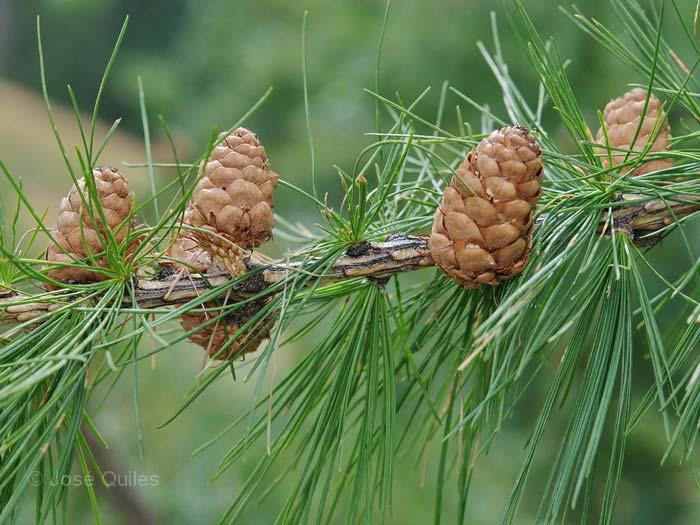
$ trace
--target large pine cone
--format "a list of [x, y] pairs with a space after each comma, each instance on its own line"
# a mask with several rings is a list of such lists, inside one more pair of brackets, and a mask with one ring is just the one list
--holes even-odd
[[435, 263], [449, 276], [465, 287], [472, 288], [484, 284], [495, 285], [522, 271], [527, 262], [531, 239], [532, 213], [540, 194], [542, 169], [540, 146], [526, 128], [519, 127], [504, 127], [480, 142], [457, 169], [457, 175], [445, 189], [441, 203], [436, 211], [428, 245]]
[[184, 219], [193, 226], [205, 230], [211, 234], [196, 234], [200, 244], [212, 254], [222, 258], [233, 273], [240, 272], [239, 247], [248, 250], [259, 246], [271, 238], [274, 224], [272, 193], [278, 182], [278, 175], [270, 170], [265, 150], [254, 133], [244, 128], [238, 128], [226, 137], [223, 133], [205, 166], [203, 176], [193, 192], [192, 203]]
[[[274, 316], [271, 314], [256, 324], [237, 336], [230, 346], [225, 351], [220, 352], [225, 344], [238, 332], [239, 328], [259, 312], [269, 299], [262, 299], [247, 304], [190, 334], [188, 339], [206, 350], [210, 357], [220, 360], [228, 360], [240, 355], [256, 351], [262, 342], [270, 337], [270, 331], [274, 322]], [[189, 313], [181, 316], [181, 327], [187, 332], [195, 329], [207, 321], [218, 317], [218, 312]], [[214, 308], [216, 303], [206, 303], [206, 308]]]
[[[51, 234], [57, 243], [49, 245], [46, 255], [48, 261], [66, 264], [75, 263], [75, 259], [82, 259], [95, 256], [104, 251], [103, 241], [105, 229], [111, 230], [117, 243], [122, 242], [129, 233], [129, 225], [124, 224], [131, 213], [134, 198], [129, 191], [126, 178], [113, 168], [100, 167], [93, 170], [95, 185], [107, 224], [105, 226], [95, 203], [92, 204], [92, 215], [84, 205], [81, 193], [87, 205], [90, 199], [85, 180], [81, 178], [78, 182], [78, 189], [73, 185], [67, 197], [62, 200], [56, 227]], [[85, 283], [102, 281], [106, 278], [104, 274], [76, 267], [53, 268], [48, 272], [49, 276], [59, 281]], [[103, 256], [95, 261], [100, 267], [107, 267], [107, 261]]]
[[[642, 152], [653, 139], [649, 152], [659, 152], [668, 150], [671, 139], [671, 132], [669, 123], [658, 98], [652, 93], [649, 97], [646, 113], [642, 115], [647, 95], [646, 89], [635, 88], [625, 93], [622, 97], [611, 100], [606, 106], [604, 110], [605, 127], [607, 132], [607, 144], [611, 149], [610, 154], [614, 166], [622, 163], [627, 155], [626, 151]], [[640, 165], [632, 172], [632, 176], [639, 175], [671, 167], [673, 163], [672, 158], [648, 161]], [[599, 129], [596, 142], [606, 147], [606, 140], [604, 129]], [[609, 167], [608, 152], [602, 154], [604, 167]], [[643, 122], [636, 139], [633, 143], [637, 129], [642, 118]], [[626, 168], [623, 172], [630, 170]]]

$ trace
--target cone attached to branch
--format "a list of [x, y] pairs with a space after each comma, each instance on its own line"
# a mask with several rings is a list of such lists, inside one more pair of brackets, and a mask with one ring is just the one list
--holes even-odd
[[[239, 329], [261, 309], [270, 299], [264, 298], [244, 305], [225, 316], [219, 317], [219, 311], [207, 312], [194, 310], [180, 317], [180, 322], [184, 331], [193, 333], [188, 336], [189, 340], [206, 350], [209, 356], [221, 360], [228, 360], [239, 355], [255, 351], [263, 340], [267, 339], [275, 317], [270, 314], [267, 318], [253, 326], [248, 327], [239, 333]], [[188, 273], [204, 274], [224, 270], [219, 264], [207, 251], [203, 249], [187, 229], [182, 229], [178, 237], [168, 251], [169, 260], [162, 262], [164, 266], [176, 269], [180, 272], [179, 278], [185, 278]], [[204, 308], [216, 308], [220, 305], [214, 301], [204, 304]], [[235, 336], [235, 338], [223, 353], [222, 348]]]
[[[66, 264], [74, 264], [76, 260], [96, 256], [105, 250], [105, 246], [107, 231], [111, 231], [117, 243], [121, 243], [129, 233], [130, 228], [125, 223], [131, 214], [133, 203], [133, 196], [129, 191], [126, 178], [113, 168], [102, 167], [93, 169], [93, 176], [99, 204], [91, 203], [88, 188], [85, 180], [81, 178], [78, 182], [78, 187], [73, 186], [67, 197], [62, 200], [56, 227], [52, 233], [55, 242], [47, 248], [46, 259], [51, 262]], [[76, 267], [53, 268], [48, 272], [49, 276], [59, 281], [83, 283], [98, 282], [107, 278], [102, 273]], [[83, 261], [89, 265], [96, 265], [104, 268], [108, 266], [107, 258], [101, 256], [92, 261]]]
[[228, 135], [222, 134], [203, 170], [203, 176], [194, 190], [191, 204], [186, 215], [186, 221], [193, 226], [206, 231], [195, 234], [201, 246], [214, 256], [222, 258], [232, 275], [239, 275], [246, 270], [242, 260], [243, 251], [255, 248], [271, 238], [274, 221], [272, 195], [278, 181], [278, 175], [270, 170], [266, 153], [256, 134], [244, 128], [239, 128]]
[[213, 261], [210, 254], [200, 246], [194, 238], [190, 235], [185, 234], [179, 236], [168, 251], [168, 255], [172, 260], [162, 263], [166, 266], [170, 266], [180, 270], [196, 273], [205, 273], [212, 268]]
[[[238, 128], [229, 135], [222, 134], [203, 169], [203, 174], [195, 189], [184, 217], [184, 225], [193, 229], [182, 228], [178, 238], [169, 251], [170, 258], [180, 261], [173, 264], [181, 270], [204, 273], [222, 262], [234, 277], [244, 274], [246, 270], [244, 258], [247, 253], [271, 238], [274, 224], [272, 194], [278, 182], [278, 175], [270, 170], [265, 150], [254, 133], [244, 128]], [[184, 330], [191, 333], [188, 339], [206, 350], [210, 357], [227, 361], [239, 355], [255, 351], [262, 342], [270, 336], [270, 330], [274, 322], [274, 315], [270, 314], [253, 325], [242, 329], [270, 301], [268, 297], [242, 305], [221, 318], [216, 312], [194, 311], [181, 316], [181, 324]], [[218, 303], [208, 303], [204, 307], [215, 308]]]
[[[603, 167], [610, 167], [610, 156], [614, 166], [624, 163], [628, 151], [640, 152], [648, 148], [650, 153], [668, 150], [671, 139], [671, 129], [659, 99], [655, 95], [650, 94], [647, 103], [647, 91], [640, 88], [635, 88], [625, 93], [622, 97], [611, 100], [604, 109], [605, 128], [598, 131], [596, 142], [610, 149], [609, 157], [607, 152], [603, 152]], [[674, 163], [671, 158], [651, 160], [644, 163], [635, 168], [631, 175], [635, 176], [671, 167]], [[628, 172], [630, 168], [625, 168], [622, 173]]]
[[504, 127], [480, 142], [475, 150], [471, 151], [456, 171], [457, 175], [445, 189], [442, 200], [436, 212], [428, 245], [435, 263], [445, 273], [464, 287], [471, 288], [484, 284], [496, 285], [523, 270], [527, 262], [531, 239], [532, 213], [540, 194], [542, 169], [541, 152], [539, 145], [527, 129], [520, 127]]
[[[190, 341], [202, 347], [210, 357], [220, 360], [227, 360], [257, 350], [261, 343], [270, 337], [270, 331], [274, 322], [274, 317], [271, 313], [254, 325], [239, 333], [237, 332], [265, 306], [269, 299], [267, 298], [245, 304], [221, 318], [218, 311], [208, 312], [189, 313], [181, 316], [181, 324], [184, 331], [189, 332], [196, 329], [189, 337]], [[206, 303], [205, 308], [216, 308], [216, 303]], [[221, 349], [235, 336], [235, 338], [225, 350]]]
[[[224, 269], [213, 258], [211, 254], [201, 246], [197, 238], [191, 229], [191, 225], [185, 219], [179, 229], [176, 239], [168, 248], [167, 253], [168, 259], [160, 261], [163, 266], [177, 270], [184, 273], [195, 273], [202, 274]], [[190, 216], [186, 210], [185, 217]]]

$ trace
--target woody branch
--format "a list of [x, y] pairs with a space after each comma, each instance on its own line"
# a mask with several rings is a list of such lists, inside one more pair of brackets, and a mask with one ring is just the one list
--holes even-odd
[[[379, 279], [403, 272], [434, 266], [428, 247], [428, 236], [396, 233], [379, 242], [363, 242], [352, 246], [323, 274], [315, 274], [316, 278], [332, 281], [357, 278], [370, 278]], [[663, 235], [665, 227], [683, 217], [700, 211], [700, 197], [693, 195], [679, 197], [679, 202], [670, 202], [659, 199], [637, 204], [641, 197], [634, 195], [624, 195], [620, 198], [630, 203], [613, 209], [612, 214], [614, 230], [628, 234], [639, 246], [650, 246]], [[191, 274], [185, 279], [175, 274], [157, 280], [137, 279], [135, 286], [135, 301], [139, 308], [155, 308], [186, 303], [207, 291], [230, 282], [232, 278], [230, 274], [224, 271], [205, 275]], [[247, 270], [254, 272], [251, 276], [236, 283], [233, 288], [234, 295], [243, 297], [258, 293], [288, 276], [290, 272], [311, 270], [302, 263], [269, 262], [254, 252], [245, 259]], [[60, 306], [55, 303], [31, 301], [31, 296], [24, 296], [0, 291], [0, 323], [24, 322], [41, 316]], [[603, 233], [608, 233], [609, 219], [607, 211], [601, 217], [599, 230]], [[132, 298], [127, 298], [128, 307], [133, 307]]]

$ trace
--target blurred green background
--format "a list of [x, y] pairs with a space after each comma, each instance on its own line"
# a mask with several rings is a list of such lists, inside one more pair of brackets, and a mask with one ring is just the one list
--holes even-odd
[[[124, 118], [103, 162], [121, 167], [123, 161], [144, 161], [136, 76], [142, 76], [151, 123], [156, 160], [171, 159], [156, 117], [161, 113], [172, 127], [183, 160], [199, 155], [213, 127], [226, 128], [272, 85], [272, 96], [246, 123], [261, 136], [276, 171], [301, 188], [310, 188], [302, 80], [302, 18], [308, 9], [310, 118], [315, 141], [320, 190], [336, 200], [340, 192], [333, 164], [350, 168], [374, 127], [374, 102], [362, 89], [373, 88], [378, 45], [385, 4], [379, 0], [289, 2], [284, 0], [149, 0], [0, 0], [0, 156], [31, 192], [36, 208], [48, 210], [47, 221], [52, 223], [59, 200], [69, 186], [41, 101], [34, 16], [41, 15], [50, 94], [67, 144], [79, 144], [64, 85], [71, 83], [83, 112], [89, 112], [106, 61], [125, 15], [131, 15], [128, 32], [104, 95], [101, 113], [103, 134], [115, 118]], [[183, 343], [138, 369], [145, 459], [139, 458], [130, 379], [125, 376], [95, 418], [110, 446], [107, 459], [120, 471], [159, 477], [156, 485], [125, 491], [146, 513], [138, 517], [121, 498], [123, 493], [103, 494], [103, 523], [212, 523], [225, 510], [258, 458], [237, 466], [212, 485], [207, 482], [234, 435], [194, 459], [190, 453], [221, 430], [250, 403], [252, 387], [226, 375], [175, 422], [161, 430], [156, 428], [179, 407], [202, 364], [201, 352]], [[509, 28], [502, 3], [473, 0], [399, 0], [392, 5], [383, 53], [380, 92], [410, 100], [429, 85], [434, 89], [418, 112], [433, 119], [443, 80], [502, 115], [499, 90], [475, 44], [481, 39], [491, 48], [490, 10], [497, 13], [504, 53], [512, 75], [533, 101], [538, 87], [522, 50]], [[670, 460], [662, 469], [657, 464], [666, 444], [659, 419], [647, 416], [631, 436], [618, 511], [618, 523], [654, 524], [659, 523], [690, 524], [700, 522], [700, 501], [687, 466]], [[625, 90], [627, 83], [644, 81], [618, 63], [558, 12], [558, 2], [530, 0], [525, 3], [539, 30], [555, 37], [563, 56], [571, 59], [570, 79], [593, 128], [596, 110]], [[469, 509], [469, 523], [496, 523], [500, 516], [522, 457], [522, 450], [546, 385], [547, 371], [477, 469]], [[402, 457], [396, 477], [393, 511], [387, 523], [432, 523], [434, 456], [426, 460]], [[532, 523], [553, 450], [564, 422], [565, 413], [547, 435], [536, 464], [519, 523]], [[312, 226], [319, 218], [293, 193], [280, 189], [275, 210], [286, 218]], [[286, 493], [283, 484], [257, 506], [250, 507], [240, 523], [271, 523]], [[83, 523], [92, 520], [84, 490], [71, 492], [70, 522]], [[606, 0], [590, 0], [580, 6], [587, 13], [616, 28], [614, 13]], [[291, 367], [304, 348], [285, 349], [276, 359], [278, 377]], [[566, 149], [566, 136], [550, 107], [544, 121]], [[124, 168], [137, 192], [148, 190], [144, 171]], [[649, 367], [643, 363], [644, 346], [640, 342], [638, 371], [643, 385]], [[465, 118], [478, 130], [480, 117], [460, 102]], [[695, 0], [678, 2], [680, 11], [692, 19]], [[679, 257], [658, 259], [673, 274], [674, 265], [686, 264]], [[455, 498], [449, 493], [444, 515], [450, 523]], [[680, 242], [673, 238], [665, 241], [668, 254]], [[3, 196], [9, 195], [7, 184], [0, 183]], [[448, 100], [448, 109], [458, 103], [454, 97]]]

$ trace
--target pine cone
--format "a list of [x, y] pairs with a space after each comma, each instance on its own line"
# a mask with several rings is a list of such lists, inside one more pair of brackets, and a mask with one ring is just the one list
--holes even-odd
[[520, 127], [504, 127], [480, 142], [457, 169], [457, 175], [445, 189], [441, 203], [436, 211], [428, 245], [435, 263], [449, 276], [466, 288], [472, 288], [484, 284], [495, 285], [522, 271], [526, 264], [531, 241], [532, 213], [540, 194], [540, 183], [542, 171], [541, 151], [539, 145], [527, 129]]
[[[232, 344], [220, 354], [221, 349], [238, 331], [242, 326], [262, 309], [269, 299], [262, 299], [247, 304], [192, 333], [189, 337], [190, 341], [202, 347], [210, 357], [222, 360], [228, 360], [240, 355], [256, 351], [262, 342], [270, 337], [270, 331], [274, 322], [274, 316], [271, 314], [236, 337]], [[217, 312], [203, 312], [201, 313], [190, 313], [181, 316], [181, 327], [187, 332], [195, 329], [207, 321], [218, 316]], [[207, 303], [204, 307], [211, 308], [216, 307], [216, 303]]]
[[190, 232], [186, 233], [182, 232], [168, 250], [169, 260], [162, 263], [165, 267], [170, 267], [188, 272], [202, 274], [213, 268], [214, 264], [210, 255], [207, 251], [200, 247], [197, 241], [192, 237]]
[[161, 264], [166, 267], [182, 271], [202, 274], [214, 270], [219, 270], [222, 268], [213, 261], [209, 252], [202, 248], [191, 230], [186, 227], [192, 226], [183, 220], [182, 226], [174, 243], [167, 250], [168, 259], [161, 261]]
[[[103, 241], [106, 229], [96, 205], [93, 204], [92, 216], [84, 206], [81, 193], [87, 204], [90, 197], [84, 178], [78, 181], [79, 192], [73, 185], [67, 197], [62, 200], [56, 227], [51, 234], [57, 243], [49, 245], [46, 255], [48, 261], [65, 264], [75, 263], [75, 259], [81, 259], [94, 256], [104, 251]], [[117, 243], [122, 242], [129, 233], [129, 228], [123, 224], [131, 214], [133, 197], [129, 191], [126, 178], [113, 168], [102, 167], [93, 169], [94, 182], [102, 209], [107, 223], [106, 227], [111, 230]], [[75, 267], [52, 268], [47, 274], [58, 281], [72, 281], [81, 283], [98, 282], [106, 279], [105, 274]], [[102, 257], [95, 262], [105, 269], [108, 265], [106, 258]]]
[[[604, 110], [605, 127], [607, 132], [607, 142], [603, 128], [598, 131], [596, 142], [604, 146], [616, 149], [609, 151], [614, 166], [622, 163], [625, 159], [627, 150], [640, 152], [646, 148], [649, 142], [653, 139], [649, 152], [657, 152], [666, 151], [669, 147], [671, 139], [671, 130], [666, 116], [657, 97], [651, 93], [645, 113], [642, 117], [647, 93], [644, 89], [635, 88], [623, 95], [623, 97], [611, 100], [606, 106]], [[632, 172], [632, 176], [639, 175], [671, 167], [674, 163], [671, 158], [648, 161], [640, 165]], [[603, 152], [603, 167], [609, 167], [608, 152]], [[632, 145], [641, 117], [643, 122], [636, 139]], [[622, 173], [628, 172], [630, 168], [625, 168]]]
[[213, 255], [222, 258], [233, 275], [241, 272], [241, 256], [239, 247], [248, 250], [255, 248], [271, 238], [274, 224], [272, 194], [278, 182], [278, 175], [270, 170], [265, 150], [254, 133], [244, 128], [238, 128], [226, 137], [223, 133], [205, 166], [203, 177], [196, 186], [186, 220], [192, 226], [206, 230], [209, 234], [195, 234], [201, 245]]

